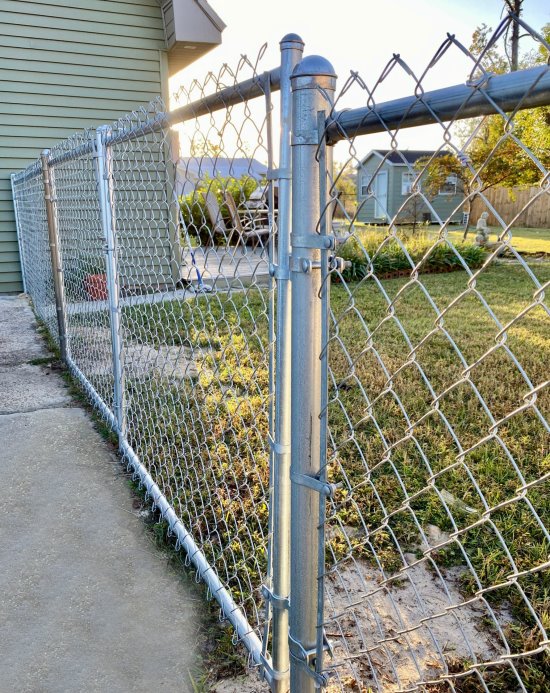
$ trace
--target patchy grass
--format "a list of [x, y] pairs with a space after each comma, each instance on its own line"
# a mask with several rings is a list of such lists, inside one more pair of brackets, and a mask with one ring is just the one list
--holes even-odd
[[270, 402], [268, 391], [268, 328], [266, 299], [259, 290], [228, 295], [216, 294], [195, 297], [187, 301], [144, 305], [123, 310], [123, 324], [135, 340], [156, 346], [179, 346], [193, 364], [193, 375], [176, 380], [154, 376], [127, 380], [128, 439], [141, 461], [149, 470], [236, 600], [246, 612], [253, 626], [263, 621], [262, 598], [259, 591], [266, 573], [269, 469], [268, 425]]
[[[531, 509], [549, 526], [550, 500], [547, 484], [534, 485], [524, 494], [519, 493], [520, 473], [528, 484], [550, 471], [547, 431], [532, 409], [522, 411], [498, 425], [498, 437], [486, 437], [491, 425], [520, 407], [529, 388], [513, 358], [536, 387], [547, 375], [550, 329], [547, 313], [535, 306], [507, 330], [506, 340], [497, 338], [500, 329], [487, 310], [488, 306], [503, 326], [531, 305], [535, 284], [520, 266], [499, 264], [484, 271], [475, 283], [481, 297], [471, 291], [446, 311], [440, 330], [434, 330], [436, 314], [421, 286], [404, 278], [383, 281], [383, 289], [394, 302], [392, 319], [381, 291], [373, 279], [331, 287], [335, 323], [330, 362], [334, 379], [330, 394], [329, 424], [333, 440], [328, 473], [331, 480], [342, 484], [329, 511], [329, 563], [353, 556], [369, 560], [390, 575], [403, 566], [400, 550], [418, 552], [422, 533], [431, 525], [460, 539], [430, 553], [440, 570], [460, 566], [465, 598], [483, 588], [491, 605], [506, 605], [515, 619], [504, 630], [513, 653], [531, 648], [539, 633], [522, 591], [545, 626], [550, 626], [548, 572], [527, 573], [511, 583], [506, 576], [544, 564], [550, 549]], [[200, 297], [188, 302], [140, 306], [126, 310], [125, 325], [131, 325], [135, 338], [151, 344], [173, 344], [192, 349], [199, 375], [171, 386], [156, 379], [129, 383], [130, 441], [253, 622], [257, 622], [261, 600], [257, 590], [266, 568], [268, 454], [265, 443], [268, 428], [266, 304], [260, 292]], [[441, 311], [467, 290], [467, 274], [422, 275], [422, 284]], [[543, 692], [548, 671], [546, 655], [535, 655], [515, 662], [529, 690]], [[506, 692], [516, 685], [512, 670], [502, 665], [491, 668], [491, 690]], [[550, 280], [550, 264], [541, 263], [532, 269], [541, 282]], [[548, 417], [550, 406], [547, 390], [540, 392], [537, 404], [542, 415]], [[462, 679], [473, 692], [477, 685], [471, 676]], [[456, 502], [443, 501], [437, 491], [445, 491]], [[431, 407], [434, 393], [440, 396], [438, 410]], [[406, 435], [408, 423], [414, 423], [414, 437]], [[414, 361], [410, 356], [411, 345], [418, 345]], [[465, 364], [477, 364], [465, 377]], [[372, 333], [369, 343], [362, 320]], [[486, 506], [496, 509], [483, 519]], [[407, 333], [410, 343], [400, 330], [395, 317]], [[475, 573], [465, 569], [468, 560]]]
[[[493, 266], [481, 274], [475, 285], [483, 299], [472, 291], [457, 300], [467, 289], [466, 273], [421, 276], [422, 285], [440, 311], [456, 300], [436, 330], [436, 310], [419, 284], [402, 278], [382, 282], [392, 306], [390, 311], [380, 288], [373, 279], [332, 288], [332, 307], [335, 321], [330, 363], [333, 375], [329, 423], [333, 442], [328, 473], [331, 481], [341, 483], [329, 512], [329, 561], [333, 563], [357, 556], [372, 561], [389, 575], [405, 565], [399, 551], [418, 553], [421, 535], [433, 524], [448, 535], [458, 531], [458, 539], [430, 554], [439, 569], [460, 566], [464, 595], [472, 596], [482, 588], [490, 604], [506, 604], [516, 621], [504, 628], [512, 653], [530, 649], [541, 636], [527, 602], [547, 629], [550, 624], [550, 572], [525, 573], [514, 582], [508, 576], [545, 564], [550, 548], [532, 510], [548, 528], [550, 524], [550, 498], [548, 483], [535, 484], [526, 492], [521, 492], [522, 483], [534, 482], [550, 471], [548, 432], [532, 408], [520, 410], [530, 389], [517, 364], [535, 387], [546, 380], [550, 345], [550, 321], [546, 312], [536, 305], [507, 330], [506, 337], [498, 338], [500, 328], [488, 312], [489, 307], [503, 327], [532, 304], [535, 285], [522, 267], [507, 264]], [[548, 658], [543, 653], [515, 662], [529, 690], [543, 692], [550, 673]], [[495, 666], [490, 690], [501, 691], [516, 690], [517, 680], [508, 666]], [[550, 410], [549, 389], [540, 391], [537, 402], [540, 414], [548, 420]], [[550, 264], [544, 263], [532, 269], [542, 283], [550, 279]], [[500, 420], [497, 436], [488, 436], [490, 427]], [[454, 502], [443, 500], [439, 492], [445, 491]], [[471, 690], [480, 690], [466, 677]], [[439, 396], [437, 408], [432, 405], [435, 395]], [[498, 507], [487, 516], [485, 509]], [[468, 373], [464, 367], [476, 364]]]

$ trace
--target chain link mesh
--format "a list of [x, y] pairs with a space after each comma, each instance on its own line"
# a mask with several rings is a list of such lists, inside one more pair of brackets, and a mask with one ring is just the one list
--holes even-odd
[[[326, 541], [325, 608], [318, 622], [324, 627], [331, 652], [323, 655], [329, 690], [428, 691], [546, 691], [550, 674], [548, 646], [549, 534], [549, 410], [548, 367], [550, 323], [546, 294], [550, 277], [548, 256], [529, 246], [530, 230], [516, 228], [515, 219], [526, 209], [521, 207], [505, 222], [485, 192], [494, 185], [519, 183], [518, 171], [548, 199], [550, 155], [547, 138], [548, 108], [503, 113], [459, 123], [463, 102], [449, 123], [432, 116], [439, 129], [439, 146], [430, 151], [415, 151], [399, 144], [408, 137], [403, 127], [388, 129], [380, 118], [376, 146], [366, 136], [344, 140], [346, 164], [334, 167], [329, 208], [339, 207], [332, 228], [344, 241], [338, 252], [348, 263], [330, 272], [330, 335], [324, 351], [328, 354], [328, 452], [324, 474], [338, 488], [328, 503], [320, 541]], [[373, 88], [353, 72], [335, 104], [366, 102], [366, 113], [374, 115], [387, 82], [407, 75], [415, 94], [414, 108], [421, 105], [432, 74], [451, 60], [470, 62], [470, 83], [480, 95], [486, 94], [487, 56], [474, 57], [450, 34], [419, 79], [401, 56], [394, 56]], [[352, 211], [338, 199], [341, 181], [354, 166], [357, 174], [357, 207]], [[484, 229], [470, 213], [475, 198], [478, 216], [488, 210], [498, 221], [496, 228]], [[548, 59], [547, 44], [538, 50], [540, 65]], [[495, 35], [505, 32], [512, 20], [507, 17]]]
[[27, 292], [33, 297], [33, 303], [37, 314], [47, 327], [51, 335], [58, 341], [58, 332], [55, 308], [55, 298], [49, 246], [48, 228], [44, 195], [44, 188], [41, 172], [41, 162], [38, 160], [25, 171], [13, 176], [12, 183], [16, 196], [14, 200], [19, 227], [25, 231], [20, 236], [21, 264], [26, 283]]
[[[546, 291], [550, 276], [548, 257], [514, 220], [549, 196], [548, 108], [509, 111], [462, 122], [463, 103], [449, 123], [432, 113], [440, 144], [429, 151], [406, 149], [405, 127], [412, 105], [397, 128], [386, 127], [377, 110], [390, 80], [407, 77], [417, 105], [430, 110], [424, 96], [448, 61], [464, 61], [475, 94], [496, 108], [486, 91], [496, 40], [510, 29], [508, 17], [483, 55], [475, 57], [450, 34], [420, 77], [396, 54], [372, 88], [355, 72], [345, 84], [333, 111], [366, 102], [366, 117], [378, 118], [376, 145], [365, 136], [345, 139], [335, 150], [346, 164], [334, 166], [326, 210], [346, 264], [330, 262], [323, 295], [330, 293], [328, 340], [321, 355], [328, 363], [327, 448], [322, 477], [337, 489], [327, 501], [318, 539], [327, 563], [320, 577], [325, 607], [317, 616], [329, 647], [316, 666], [329, 676], [328, 690], [431, 691], [544, 691], [548, 679], [549, 507], [549, 401], [547, 373], [550, 333]], [[261, 585], [270, 586], [270, 479], [274, 380], [272, 361], [275, 305], [270, 266], [276, 259], [276, 188], [267, 173], [273, 168], [271, 131], [272, 95], [258, 64], [243, 57], [234, 71], [227, 66], [178, 93], [178, 106], [201, 104], [201, 114], [179, 125], [180, 160], [160, 100], [97, 132], [85, 131], [56, 146], [49, 155], [63, 275], [70, 366], [153, 480], [260, 640], [265, 654], [270, 648], [270, 612], [262, 603]], [[39, 161], [13, 178], [24, 274], [37, 313], [58, 337], [41, 166]], [[488, 191], [492, 186], [521, 182], [539, 188], [512, 216], [504, 218]], [[204, 110], [208, 96], [253, 77], [264, 97]], [[357, 181], [357, 206], [343, 185], [351, 170]], [[497, 227], [487, 228], [477, 220], [486, 208]], [[531, 58], [543, 64], [547, 57], [541, 50]]]
[[[100, 129], [104, 158], [101, 170], [96, 131], [84, 131], [55, 146], [49, 156], [63, 273], [70, 365], [91, 387], [92, 400], [115, 426], [118, 385], [122, 402], [121, 433], [168, 502], [223, 585], [248, 620], [250, 631], [267, 644], [270, 620], [259, 588], [268, 582], [269, 502], [272, 410], [273, 282], [268, 270], [273, 257], [276, 226], [273, 184], [266, 179], [272, 165], [271, 124], [272, 99], [268, 79], [258, 73], [258, 61], [242, 58], [234, 71], [225, 65], [218, 75], [210, 74], [203, 84], [196, 82], [175, 97], [179, 108], [251, 78], [260, 86], [263, 97], [248, 101], [245, 94], [239, 103], [184, 121], [178, 158], [175, 131], [168, 126], [160, 99]], [[28, 291], [38, 314], [56, 332], [55, 309], [40, 161], [14, 180]], [[109, 262], [100, 191], [103, 180], [108, 182], [108, 221], [114, 232], [114, 287], [109, 285]], [[116, 384], [112, 350], [120, 365], [120, 382]], [[112, 314], [118, 315], [118, 330], [113, 333]]]

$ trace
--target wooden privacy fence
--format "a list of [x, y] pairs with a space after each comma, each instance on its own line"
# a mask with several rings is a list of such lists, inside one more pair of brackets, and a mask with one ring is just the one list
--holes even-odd
[[[482, 194], [498, 212], [504, 222], [509, 223], [519, 214], [518, 218], [514, 221], [514, 226], [519, 227], [550, 228], [550, 191], [536, 186], [527, 188], [517, 187], [509, 188], [501, 187], [488, 189]], [[487, 207], [482, 198], [477, 197], [473, 200], [470, 218], [474, 225], [483, 211], [489, 211], [488, 225], [495, 226], [500, 223]]]

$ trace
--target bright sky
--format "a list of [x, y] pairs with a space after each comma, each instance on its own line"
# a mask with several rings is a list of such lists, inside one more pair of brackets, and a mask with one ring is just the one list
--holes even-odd
[[[288, 32], [298, 33], [305, 41], [305, 54], [319, 54], [329, 59], [337, 71], [340, 88], [352, 70], [357, 70], [368, 85], [372, 86], [393, 53], [399, 53], [417, 75], [421, 73], [450, 31], [468, 48], [473, 30], [483, 22], [495, 28], [501, 18], [502, 0], [348, 0], [276, 0], [272, 2], [257, 0], [211, 0], [212, 5], [228, 26], [223, 33], [222, 44], [171, 80], [171, 92], [176, 91], [179, 83], [187, 83], [212, 71], [217, 72], [221, 64], [235, 65], [241, 53], [256, 56], [261, 45], [267, 41], [268, 47], [262, 63], [264, 69], [275, 67], [279, 59], [279, 40]], [[464, 82], [471, 64], [454, 46], [423, 83], [427, 90]], [[399, 146], [413, 148], [429, 148], [441, 143], [441, 131], [432, 126], [402, 132]], [[386, 81], [376, 101], [411, 95], [413, 90], [411, 78], [402, 71], [396, 71]], [[550, 20], [550, 6], [548, 0], [525, 0], [523, 19], [537, 30]], [[388, 147], [387, 135], [365, 137], [365, 152], [375, 147]], [[357, 89], [350, 93], [343, 106], [360, 106], [366, 104], [366, 96]], [[526, 50], [533, 46], [527, 38], [521, 49]]]

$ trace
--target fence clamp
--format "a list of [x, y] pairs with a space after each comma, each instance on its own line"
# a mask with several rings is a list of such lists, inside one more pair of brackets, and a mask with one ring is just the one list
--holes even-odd
[[332, 484], [327, 482], [321, 481], [319, 477], [293, 473], [291, 469], [291, 482], [307, 487], [317, 492], [326, 497], [333, 497], [338, 487], [338, 484]]
[[287, 169], [281, 168], [267, 169], [267, 174], [266, 176], [268, 181], [285, 180], [291, 180], [291, 173], [290, 169], [286, 168]]
[[293, 248], [303, 248], [325, 250], [335, 249], [336, 243], [336, 237], [333, 235], [321, 235], [315, 231], [312, 234], [302, 235], [291, 234], [291, 243]]
[[[317, 648], [306, 650], [301, 643], [293, 639], [290, 633], [288, 637], [289, 643], [289, 651], [291, 658], [295, 660], [307, 673], [311, 677], [312, 677], [317, 685], [323, 689], [328, 683], [330, 677], [326, 674], [315, 671], [315, 667], [317, 656]], [[324, 636], [323, 638], [324, 642], [323, 651], [330, 651], [330, 647]]]
[[284, 610], [288, 610], [290, 606], [290, 601], [288, 597], [284, 597], [276, 594], [265, 585], [261, 585], [261, 592], [264, 599], [270, 603], [273, 609]]

